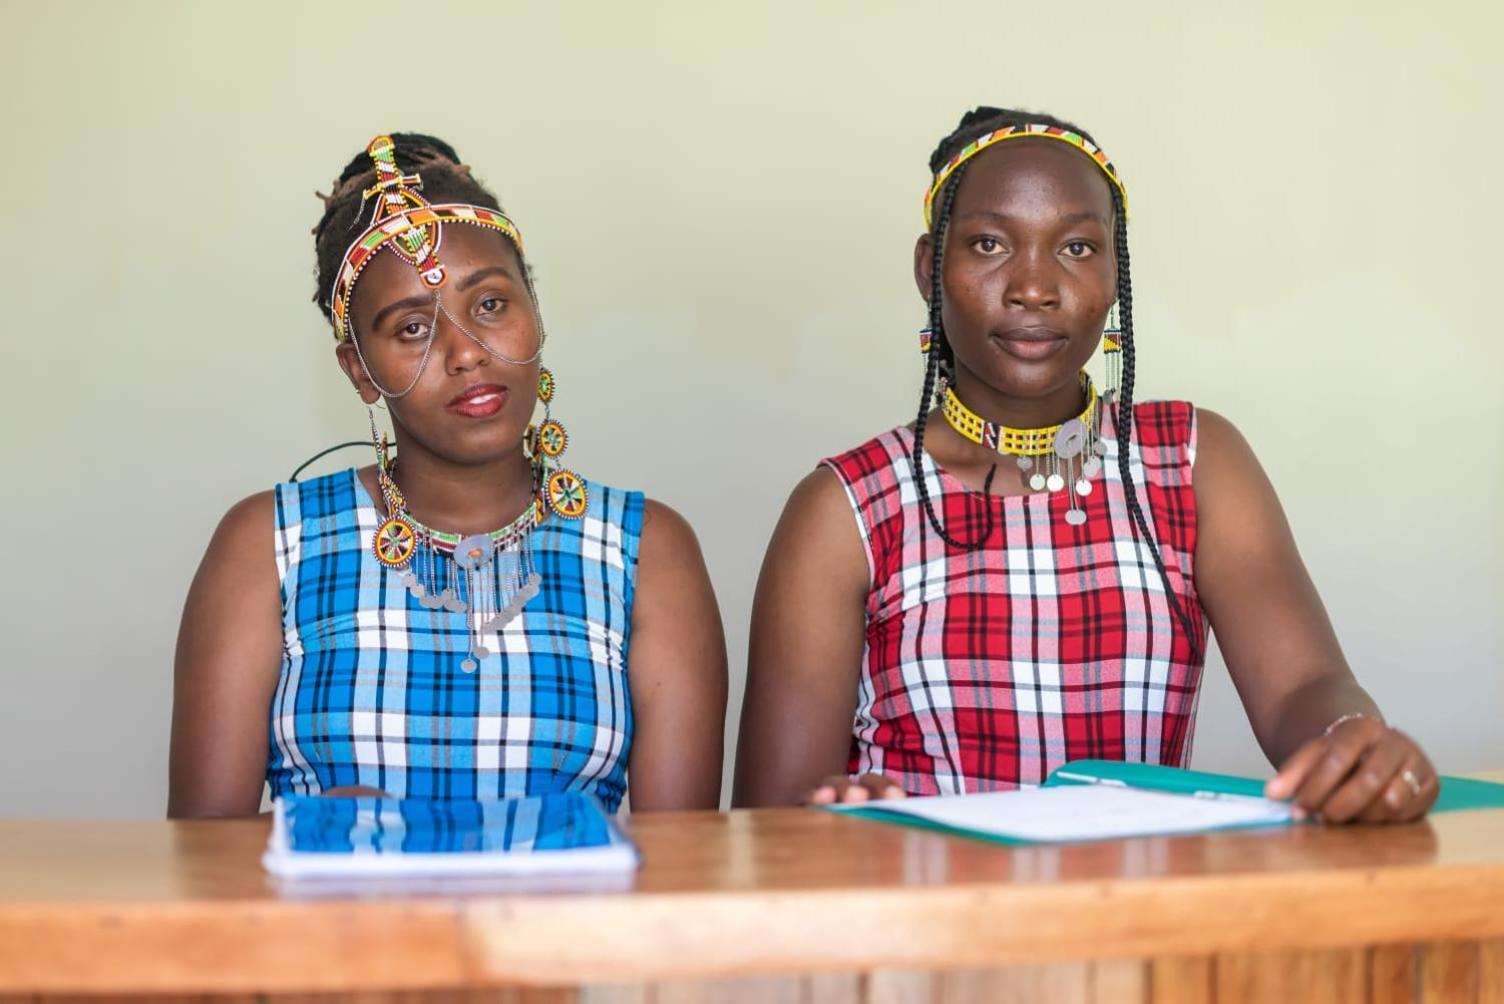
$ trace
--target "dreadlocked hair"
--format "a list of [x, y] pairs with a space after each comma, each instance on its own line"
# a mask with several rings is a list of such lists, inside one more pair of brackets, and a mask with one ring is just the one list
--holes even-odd
[[[1132, 438], [1135, 367], [1132, 309], [1132, 287], [1126, 215], [1117, 186], [1108, 184], [1114, 211], [1114, 247], [1121, 350], [1121, 386], [1113, 406], [1119, 475], [1135, 539], [1147, 543], [1173, 613], [1198, 659], [1201, 653], [1200, 635], [1173, 589], [1162, 554], [1145, 515], [1132, 474], [1130, 447]], [[981, 548], [992, 533], [994, 517], [991, 504], [987, 507], [983, 533], [973, 542], [960, 542], [949, 534], [936, 516], [922, 472], [921, 463], [924, 432], [939, 377], [951, 381], [955, 363], [954, 351], [945, 336], [941, 309], [943, 250], [955, 195], [967, 166], [963, 161], [937, 196], [938, 212], [934, 215], [931, 230], [933, 249], [931, 290], [928, 309], [931, 343], [917, 420], [912, 465], [917, 490], [930, 525], [949, 546], [969, 552]], [[1041, 124], [1073, 131], [1095, 144], [1093, 136], [1077, 125], [1047, 114], [983, 106], [966, 113], [954, 131], [939, 142], [929, 159], [930, 174], [936, 175], [953, 156], [974, 140], [1003, 127]], [[982, 491], [988, 495], [996, 468], [994, 464]]]
[[[324, 212], [312, 231], [315, 241], [317, 277], [313, 300], [327, 319], [332, 317], [331, 289], [349, 244], [364, 228], [371, 205], [362, 193], [376, 182], [376, 173], [369, 155], [364, 149], [347, 163], [328, 195], [317, 193], [324, 203]], [[466, 203], [503, 212], [497, 196], [472, 176], [470, 167], [462, 163], [454, 147], [442, 140], [424, 133], [391, 133], [397, 167], [404, 174], [422, 174], [421, 195], [431, 203]], [[516, 248], [525, 283], [532, 294], [532, 279], [520, 248]]]

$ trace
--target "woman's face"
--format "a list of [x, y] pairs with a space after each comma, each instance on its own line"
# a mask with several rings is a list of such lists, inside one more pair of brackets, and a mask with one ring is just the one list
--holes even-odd
[[482, 463], [517, 449], [535, 407], [540, 333], [535, 310], [515, 248], [500, 233], [474, 226], [453, 223], [444, 228], [439, 254], [448, 278], [437, 291], [425, 286], [414, 267], [387, 249], [379, 253], [357, 281], [350, 312], [358, 347], [345, 342], [336, 349], [342, 366], [368, 405], [388, 392], [387, 406], [396, 424], [430, 453], [460, 464]]
[[[956, 192], [944, 249], [942, 315], [945, 336], [955, 352], [961, 390], [972, 379], [1007, 397], [1041, 397], [1077, 382], [1079, 372], [1099, 343], [1108, 311], [1117, 293], [1112, 239], [1114, 211], [1107, 180], [1097, 166], [1082, 153], [1057, 141], [1021, 139], [1001, 143], [972, 158]], [[932, 243], [926, 234], [916, 248], [916, 277], [922, 297], [931, 293]]]

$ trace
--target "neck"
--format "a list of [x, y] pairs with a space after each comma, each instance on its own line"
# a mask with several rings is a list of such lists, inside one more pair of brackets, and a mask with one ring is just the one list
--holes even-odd
[[413, 442], [399, 428], [396, 433], [400, 465], [396, 480], [408, 503], [408, 510], [415, 519], [435, 529], [464, 535], [486, 533], [506, 525], [518, 516], [533, 499], [533, 470], [520, 444], [504, 455], [478, 464], [461, 464], [439, 457]]
[[989, 386], [961, 367], [957, 367], [955, 391], [968, 409], [987, 421], [1017, 429], [1037, 429], [1060, 424], [1079, 414], [1087, 401], [1076, 378], [1068, 384], [1036, 397], [1017, 397], [1004, 394]]

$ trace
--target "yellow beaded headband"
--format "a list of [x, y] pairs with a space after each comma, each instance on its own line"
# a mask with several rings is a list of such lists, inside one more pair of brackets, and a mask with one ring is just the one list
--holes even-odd
[[364, 191], [363, 200], [377, 198], [370, 225], [346, 250], [331, 290], [331, 319], [336, 339], [343, 342], [352, 336], [348, 312], [355, 281], [381, 248], [388, 247], [416, 268], [424, 284], [435, 291], [444, 284], [448, 276], [437, 255], [442, 236], [441, 223], [463, 223], [500, 231], [522, 254], [522, 240], [516, 226], [505, 214], [485, 207], [459, 203], [432, 205], [417, 192], [422, 186], [421, 175], [402, 175], [395, 162], [394, 142], [384, 134], [373, 139], [367, 148], [377, 174], [377, 183]]
[[1101, 149], [1080, 133], [1059, 127], [1040, 124], [1024, 124], [1007, 126], [984, 135], [970, 143], [948, 161], [938, 173], [924, 200], [924, 217], [926, 228], [933, 227], [932, 210], [934, 201], [946, 183], [962, 163], [994, 144], [1010, 139], [1031, 138], [1047, 138], [1068, 143], [1086, 154], [1101, 168], [1120, 195], [1123, 213], [1127, 215], [1128, 203], [1126, 191], [1114, 166]]

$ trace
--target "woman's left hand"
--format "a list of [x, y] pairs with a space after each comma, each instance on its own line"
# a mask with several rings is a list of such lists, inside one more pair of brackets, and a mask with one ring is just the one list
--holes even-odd
[[1328, 823], [1365, 822], [1407, 822], [1421, 818], [1434, 802], [1440, 790], [1436, 770], [1419, 746], [1408, 736], [1373, 717], [1363, 716], [1344, 720], [1297, 750], [1266, 785], [1266, 797], [1292, 801], [1297, 818], [1313, 817]]

